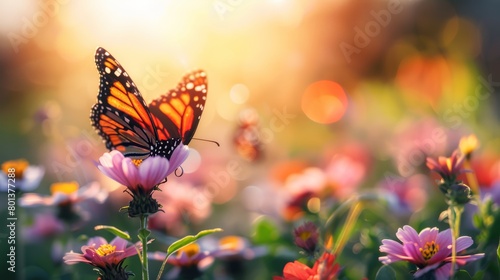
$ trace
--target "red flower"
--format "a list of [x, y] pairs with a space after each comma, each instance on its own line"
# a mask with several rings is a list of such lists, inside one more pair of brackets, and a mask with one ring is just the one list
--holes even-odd
[[337, 274], [340, 268], [338, 264], [335, 264], [335, 255], [325, 252], [315, 263], [313, 267], [311, 268], [297, 261], [287, 263], [284, 268], [283, 273], [283, 277], [277, 276], [273, 277], [273, 280], [331, 280], [336, 279]]

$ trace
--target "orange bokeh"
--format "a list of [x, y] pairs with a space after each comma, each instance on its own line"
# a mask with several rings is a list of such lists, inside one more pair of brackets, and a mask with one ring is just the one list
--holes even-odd
[[348, 102], [347, 97], [342, 87], [336, 82], [326, 80], [322, 80], [313, 83], [307, 87], [302, 97], [301, 105], [303, 111], [308, 118], [318, 123], [325, 124], [336, 122], [341, 119], [347, 110]]

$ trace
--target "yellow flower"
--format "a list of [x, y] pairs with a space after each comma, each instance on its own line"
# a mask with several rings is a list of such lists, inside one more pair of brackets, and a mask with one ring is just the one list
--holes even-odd
[[477, 149], [479, 146], [479, 142], [475, 134], [470, 134], [472, 135], [462, 137], [459, 143], [459, 149], [463, 155], [469, 158], [473, 151]]

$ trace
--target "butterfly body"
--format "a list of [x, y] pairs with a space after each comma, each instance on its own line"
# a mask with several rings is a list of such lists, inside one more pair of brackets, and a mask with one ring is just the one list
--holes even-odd
[[96, 104], [91, 108], [90, 121], [104, 141], [109, 150], [118, 150], [128, 157], [136, 159], [142, 159], [152, 156], [161, 156], [169, 158], [177, 146], [181, 144], [187, 145], [192, 138], [200, 120], [205, 104], [207, 93], [207, 86], [206, 73], [201, 70], [194, 71], [185, 75], [175, 89], [170, 90], [166, 94], [155, 100], [148, 106], [134, 83], [125, 70], [115, 58], [103, 48], [96, 49], [95, 61], [100, 75], [100, 86]]

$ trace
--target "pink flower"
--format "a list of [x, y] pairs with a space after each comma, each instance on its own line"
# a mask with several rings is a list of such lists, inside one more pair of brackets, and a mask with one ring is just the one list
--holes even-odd
[[426, 165], [430, 170], [435, 172], [439, 174], [443, 179], [447, 183], [451, 184], [455, 183], [455, 181], [458, 175], [467, 171], [461, 168], [464, 157], [463, 156], [459, 157], [456, 150], [449, 158], [445, 157], [439, 157], [437, 161], [433, 159], [428, 157]]
[[283, 277], [275, 276], [272, 280], [315, 280], [319, 279], [324, 280], [331, 280], [335, 279], [340, 269], [339, 265], [335, 263], [335, 255], [325, 252], [315, 263], [313, 267], [311, 268], [304, 264], [297, 261], [287, 263], [284, 268], [283, 273]]
[[166, 158], [160, 157], [150, 157], [141, 162], [139, 166], [135, 165], [131, 158], [127, 158], [123, 154], [116, 150], [114, 150], [100, 157], [98, 168], [101, 172], [110, 178], [127, 187], [133, 194], [144, 193], [151, 193], [154, 187], [166, 178], [168, 174], [172, 172], [169, 167], [169, 162]]
[[27, 242], [32, 242], [34, 243], [39, 242], [45, 238], [53, 237], [64, 232], [64, 224], [59, 220], [52, 214], [44, 213], [39, 213], [34, 215], [34, 221], [32, 225], [28, 227], [22, 227], [22, 233], [23, 239]]
[[[128, 247], [127, 246], [127, 241], [119, 237], [115, 237], [109, 244], [103, 237], [93, 237], [95, 238], [90, 238], [87, 244], [81, 247], [82, 254], [71, 251], [64, 256], [63, 259], [66, 264], [71, 265], [78, 263], [87, 263], [98, 268], [103, 279], [127, 279], [130, 274], [123, 269], [122, 265], [124, 260], [129, 257], [137, 254], [142, 248], [140, 244]], [[106, 278], [106, 276], [111, 277], [115, 278]]]
[[133, 160], [124, 156], [123, 154], [116, 150], [106, 153], [100, 157], [98, 167], [100, 171], [110, 178], [127, 187], [127, 192], [132, 196], [132, 200], [129, 205], [128, 212], [130, 217], [152, 214], [158, 212], [159, 203], [151, 197], [154, 190], [158, 189], [158, 185], [170, 174], [176, 170], [189, 154], [189, 150], [187, 146], [181, 144], [176, 147], [169, 160], [163, 157], [149, 157], [144, 160]]
[[[418, 269], [414, 276], [419, 277], [432, 270], [437, 279], [449, 279], [451, 267], [452, 240], [450, 228], [439, 233], [439, 228], [425, 228], [419, 234], [411, 226], [405, 225], [403, 229], [399, 228], [396, 235], [402, 244], [390, 239], [384, 239], [380, 247], [380, 251], [388, 254], [378, 258], [384, 264], [389, 264], [399, 261], [407, 261], [416, 265]], [[468, 248], [473, 244], [472, 238], [467, 236], [462, 236], [457, 239], [456, 244], [456, 251], [459, 252]], [[462, 266], [468, 262], [483, 258], [484, 254], [456, 256], [456, 261], [457, 265]]]
[[169, 180], [168, 186], [162, 187], [162, 191], [155, 193], [155, 197], [162, 206], [162, 210], [150, 217], [149, 222], [150, 228], [158, 230], [167, 230], [169, 234], [178, 235], [186, 234], [187, 229], [185, 225], [187, 218], [190, 223], [196, 224], [201, 222], [208, 218], [211, 212], [212, 207], [210, 202], [201, 188], [188, 183], [181, 182], [178, 180]]

